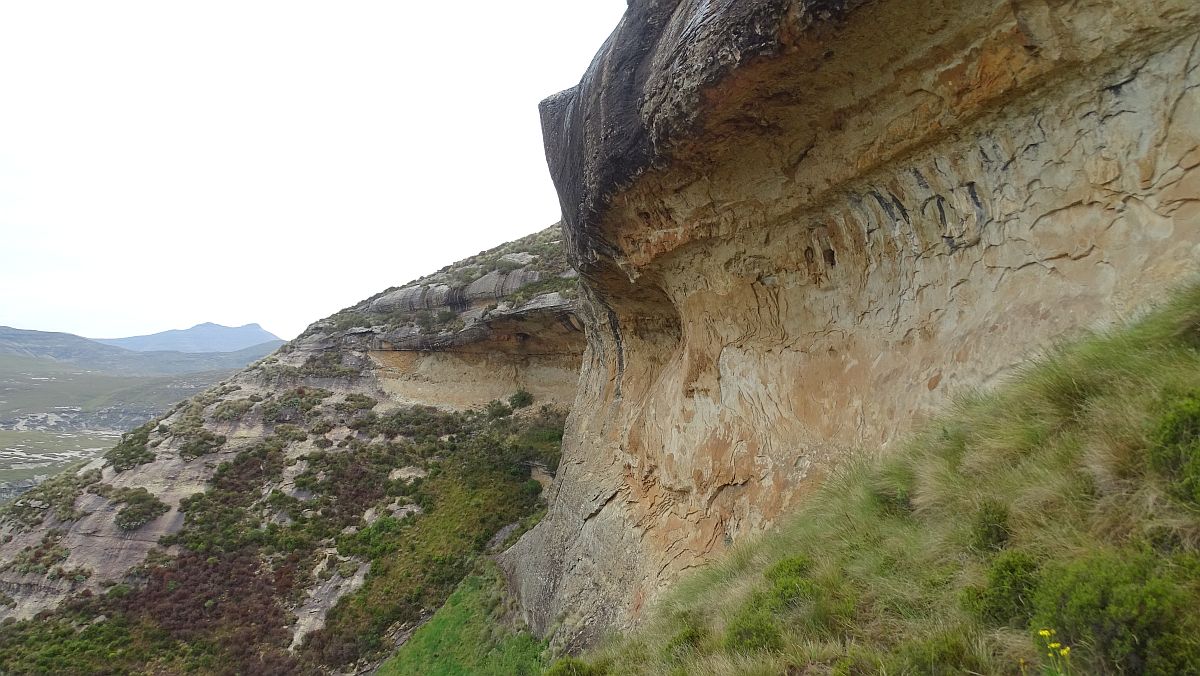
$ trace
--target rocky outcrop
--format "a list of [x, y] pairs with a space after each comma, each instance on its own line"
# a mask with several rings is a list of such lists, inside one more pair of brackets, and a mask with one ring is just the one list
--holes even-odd
[[[0, 512], [0, 617], [27, 618], [75, 593], [101, 593], [126, 579], [159, 546], [171, 554], [180, 548], [159, 542], [185, 525], [180, 505], [188, 497], [206, 490], [218, 469], [268, 440], [281, 445], [288, 464], [278, 480], [260, 486], [263, 498], [275, 491], [300, 500], [311, 498], [294, 481], [306, 468], [305, 454], [346, 448], [358, 433], [349, 428], [354, 410], [382, 416], [402, 406], [418, 404], [465, 411], [526, 389], [537, 404], [569, 404], [573, 398], [585, 338], [575, 316], [575, 274], [568, 268], [557, 226], [479, 255], [402, 288], [390, 290], [318, 322], [279, 351], [186, 402], [126, 438], [116, 450], [17, 498]], [[322, 626], [329, 609], [364, 582], [366, 564], [337, 576], [319, 575], [317, 585], [298, 596], [293, 645]], [[166, 506], [144, 523], [122, 527], [119, 514], [136, 489], [143, 489]], [[395, 304], [394, 298], [423, 297], [419, 304]], [[450, 289], [438, 301], [427, 291], [434, 287]], [[418, 468], [391, 478], [418, 478], [424, 470]], [[392, 516], [405, 517], [413, 508], [404, 504]]]
[[348, 347], [369, 360], [380, 387], [393, 402], [463, 409], [506, 398], [521, 388], [542, 402], [568, 405], [572, 402], [585, 340], [577, 316], [576, 272], [568, 266], [560, 228], [555, 226], [458, 263], [400, 288], [389, 290], [312, 326], [278, 362], [277, 367], [300, 369], [333, 342]]
[[1018, 362], [1065, 334], [1137, 312], [1197, 271], [1200, 226], [1200, 5], [1186, 0], [981, 0], [977, 2], [768, 0], [721, 2], [635, 0], [577, 87], [551, 98], [542, 107], [548, 158], [562, 204], [570, 255], [582, 278], [588, 349], [547, 517], [503, 557], [531, 625], [572, 645], [589, 642], [604, 628], [628, 626], [667, 582], [771, 523], [853, 448], [886, 448], [916, 418], [953, 393], [993, 383]]

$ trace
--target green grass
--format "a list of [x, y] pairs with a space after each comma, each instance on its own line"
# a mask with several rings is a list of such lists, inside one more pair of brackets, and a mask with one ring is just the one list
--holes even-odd
[[1196, 467], [1200, 466], [1200, 289], [1190, 289], [1135, 324], [1058, 348], [991, 393], [968, 393], [886, 458], [863, 457], [848, 462], [798, 511], [774, 531], [737, 547], [723, 560], [678, 583], [640, 630], [611, 640], [563, 673], [656, 674], [854, 674], [1061, 673], [1068, 658], [1071, 673], [1199, 673], [1200, 665], [1200, 510], [1196, 510]]
[[545, 643], [536, 639], [525, 630], [514, 628], [507, 616], [512, 609], [507, 606], [504, 582], [493, 566], [485, 565], [481, 571], [467, 578], [428, 622], [421, 626], [393, 657], [383, 664], [377, 673], [381, 676], [516, 676], [541, 673]]

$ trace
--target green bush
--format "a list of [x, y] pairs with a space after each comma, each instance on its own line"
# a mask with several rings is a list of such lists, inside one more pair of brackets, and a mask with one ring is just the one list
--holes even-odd
[[271, 399], [263, 403], [260, 408], [264, 423], [295, 423], [305, 418], [325, 399], [333, 395], [329, 390], [307, 387], [298, 387], [280, 394], [278, 398]]
[[1200, 506], [1200, 393], [1192, 393], [1172, 400], [1168, 403], [1151, 436], [1151, 446], [1149, 454], [1150, 464], [1167, 482], [1171, 494], [1176, 498]]
[[274, 429], [274, 435], [285, 442], [304, 441], [308, 439], [308, 432], [299, 426], [288, 424], [279, 424]]
[[369, 396], [357, 393], [351, 393], [346, 395], [345, 400], [335, 405], [335, 409], [343, 413], [351, 414], [360, 411], [373, 409], [377, 404], [377, 400]]
[[150, 433], [157, 425], [159, 421], [150, 421], [123, 435], [117, 445], [106, 453], [105, 457], [116, 472], [122, 472], [142, 464], [152, 462], [156, 457], [155, 453], [147, 448]]
[[229, 422], [242, 419], [253, 407], [255, 402], [249, 399], [237, 399], [239, 400], [223, 401], [217, 406], [212, 415], [212, 419], [216, 421]]
[[775, 605], [785, 605], [803, 598], [811, 597], [815, 591], [813, 582], [808, 578], [808, 574], [812, 567], [812, 561], [807, 557], [802, 555], [785, 559], [777, 563], [766, 571], [764, 575], [771, 583], [771, 599]]
[[781, 632], [768, 608], [769, 600], [760, 594], [755, 594], [735, 615], [728, 624], [724, 641], [724, 648], [730, 652], [751, 652], [761, 650], [777, 650], [782, 647], [783, 639]]
[[513, 411], [508, 405], [498, 400], [490, 401], [485, 408], [485, 413], [489, 418], [494, 419], [510, 416]]
[[123, 489], [114, 495], [115, 501], [126, 505], [115, 515], [115, 524], [122, 530], [129, 531], [137, 529], [161, 515], [169, 511], [169, 506], [150, 493], [143, 487], [131, 489]]
[[696, 650], [707, 637], [708, 633], [703, 620], [694, 612], [686, 611], [676, 615], [675, 620], [680, 626], [678, 630], [674, 632], [664, 648], [668, 661], [678, 661], [684, 659], [688, 654]]
[[986, 585], [981, 589], [968, 589], [964, 603], [983, 620], [997, 625], [1024, 626], [1033, 612], [1033, 595], [1039, 580], [1039, 562], [1023, 551], [1004, 551], [997, 555], [988, 569]]
[[1036, 609], [1033, 626], [1056, 630], [1059, 641], [1076, 648], [1078, 655], [1090, 660], [1095, 671], [1146, 674], [1171, 674], [1200, 673], [1200, 597], [1197, 593], [1195, 569], [1188, 575], [1173, 567], [1165, 560], [1148, 551], [1115, 550], [1092, 553], [1077, 560], [1048, 568], [1034, 600]]
[[179, 448], [180, 456], [189, 460], [214, 452], [226, 443], [226, 437], [214, 433], [205, 429], [198, 429], [187, 436]]
[[520, 389], [509, 398], [509, 406], [514, 410], [528, 407], [532, 405], [534, 401], [533, 395], [524, 389]]
[[50, 571], [51, 567], [66, 560], [69, 555], [68, 550], [60, 544], [63, 534], [62, 530], [52, 529], [43, 536], [40, 543], [36, 546], [27, 546], [13, 557], [1, 570], [13, 570], [20, 574], [29, 574], [46, 575]]
[[361, 376], [361, 369], [344, 365], [341, 353], [330, 351], [309, 357], [299, 369], [300, 375], [327, 378], [349, 378]]

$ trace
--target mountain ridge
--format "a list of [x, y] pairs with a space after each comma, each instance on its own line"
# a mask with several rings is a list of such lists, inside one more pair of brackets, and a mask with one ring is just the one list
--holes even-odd
[[159, 351], [175, 351], [187, 353], [217, 353], [232, 352], [274, 341], [283, 342], [278, 336], [264, 329], [256, 322], [234, 327], [210, 322], [203, 322], [185, 329], [171, 329], [150, 334], [113, 338], [88, 338], [94, 342], [140, 352]]
[[19, 329], [0, 325], [0, 353], [35, 358], [47, 358], [117, 375], [145, 376], [152, 375], [174, 375], [191, 372], [229, 370], [241, 368], [261, 357], [266, 356], [282, 345], [283, 341], [268, 341], [230, 352], [137, 351], [98, 342], [75, 334]]

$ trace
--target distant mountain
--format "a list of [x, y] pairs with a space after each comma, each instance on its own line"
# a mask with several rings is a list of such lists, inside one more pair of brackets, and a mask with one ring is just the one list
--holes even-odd
[[140, 352], [106, 344], [71, 334], [25, 330], [0, 326], [0, 354], [53, 360], [73, 364], [82, 368], [115, 375], [134, 376], [171, 375], [209, 371], [221, 371], [241, 368], [275, 351], [284, 341], [275, 339], [235, 351], [199, 353], [176, 351]]
[[248, 324], [238, 327], [229, 327], [212, 323], [203, 323], [184, 330], [170, 330], [148, 335], [108, 339], [91, 339], [95, 342], [141, 352], [152, 351], [175, 351], [189, 353], [232, 352], [274, 341], [283, 342], [279, 337], [265, 330], [257, 323]]

